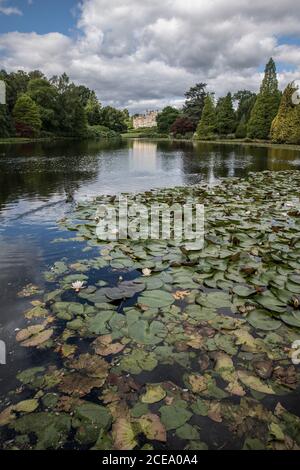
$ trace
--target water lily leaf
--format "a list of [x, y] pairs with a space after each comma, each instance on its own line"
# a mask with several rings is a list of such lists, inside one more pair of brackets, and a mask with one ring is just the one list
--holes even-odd
[[253, 300], [263, 307], [272, 312], [279, 313], [284, 313], [286, 309], [286, 305], [284, 303], [280, 302], [278, 298], [273, 294], [269, 291], [267, 291], [262, 294], [254, 296]]
[[110, 329], [108, 325], [109, 319], [110, 321], [114, 314], [114, 311], [107, 310], [100, 313], [99, 313], [89, 320], [87, 327], [89, 332], [92, 333], [98, 334], [105, 335], [110, 333]]
[[237, 353], [238, 349], [235, 345], [232, 337], [227, 335], [217, 334], [214, 339], [216, 346], [220, 349], [228, 354], [233, 355]]
[[241, 382], [248, 387], [258, 392], [264, 393], [267, 394], [275, 394], [274, 390], [268, 385], [262, 382], [259, 378], [252, 375], [249, 372], [240, 370], [238, 372], [237, 370], [238, 377]]
[[101, 379], [105, 381], [108, 374], [109, 367], [110, 367], [108, 363], [103, 359], [95, 355], [91, 355], [87, 353], [81, 355], [77, 358], [69, 362], [68, 365], [71, 369], [75, 369], [84, 373], [90, 377]]
[[146, 386], [146, 393], [141, 397], [141, 401], [144, 403], [150, 404], [155, 403], [161, 401], [166, 395], [166, 391], [160, 386], [162, 385], [150, 384]]
[[142, 294], [138, 299], [138, 303], [149, 307], [150, 308], [160, 308], [168, 306], [174, 303], [175, 300], [171, 294], [167, 292], [160, 290], [149, 290], [151, 291], [146, 291], [142, 293]]
[[171, 405], [167, 406], [167, 405], [160, 407], [161, 419], [162, 422], [165, 426], [166, 430], [176, 429], [182, 426], [192, 417], [192, 413], [186, 409], [180, 401], [175, 402]]
[[156, 367], [158, 363], [155, 354], [152, 352], [148, 353], [141, 350], [137, 350], [129, 355], [123, 356], [120, 362], [120, 369], [128, 372], [134, 374], [140, 374], [143, 370], [152, 371]]
[[265, 448], [264, 444], [258, 439], [256, 438], [247, 438], [244, 443], [243, 450], [264, 450]]
[[219, 423], [222, 422], [221, 407], [221, 403], [219, 402], [214, 402], [209, 404], [208, 417], [215, 422]]
[[0, 427], [8, 424], [13, 421], [16, 417], [14, 410], [15, 410], [14, 405], [11, 405], [3, 410], [0, 414]]
[[39, 305], [33, 308], [25, 313], [25, 318], [30, 319], [28, 320], [35, 318], [44, 318], [48, 316], [48, 310], [43, 307]]
[[68, 415], [61, 413], [57, 415], [53, 413], [39, 412], [41, 413], [34, 413], [23, 416], [10, 424], [10, 427], [22, 434], [34, 433], [37, 438], [37, 443], [35, 447], [36, 450], [52, 449], [56, 449], [63, 445], [67, 439], [71, 426], [71, 419]]
[[276, 330], [281, 326], [281, 322], [274, 319], [270, 317], [266, 311], [262, 310], [254, 310], [248, 314], [246, 320], [255, 328], [257, 328], [266, 331], [271, 331]]
[[16, 405], [14, 405], [14, 410], [16, 410], [18, 412], [23, 412], [30, 413], [34, 411], [38, 408], [39, 404], [38, 400], [36, 399], [28, 399], [30, 400], [25, 400], [20, 402]]
[[209, 405], [205, 400], [198, 398], [196, 402], [191, 407], [193, 412], [198, 415], [203, 416], [207, 416], [208, 414], [209, 409]]
[[22, 342], [20, 346], [27, 347], [34, 347], [43, 345], [46, 342], [50, 339], [53, 334], [54, 330], [52, 329], [47, 329], [35, 335], [33, 335], [28, 339]]
[[64, 345], [60, 345], [56, 350], [58, 352], [64, 357], [67, 358], [71, 356], [73, 356], [77, 349], [77, 346], [69, 344], [62, 344]]
[[59, 385], [59, 390], [64, 393], [71, 395], [78, 396], [78, 397], [86, 395], [94, 388], [100, 388], [106, 379], [102, 379], [85, 376], [78, 373], [70, 373], [72, 374], [65, 375]]
[[293, 312], [289, 312], [291, 313], [286, 313], [280, 316], [281, 320], [288, 325], [300, 328], [300, 315], [298, 311], [297, 314]]
[[25, 286], [24, 286], [22, 290], [16, 294], [19, 296], [17, 297], [23, 298], [30, 297], [39, 294], [43, 293], [43, 290], [42, 290], [37, 286], [33, 284], [29, 284]]
[[162, 442], [166, 442], [167, 440], [166, 430], [160, 420], [159, 416], [150, 413], [143, 415], [140, 419], [139, 417], [138, 423], [142, 430], [143, 434], [145, 434], [146, 438], [150, 440], [154, 440]]
[[35, 368], [30, 368], [25, 370], [21, 372], [17, 375], [17, 379], [24, 384], [27, 385], [33, 384], [36, 380], [39, 375], [42, 379], [42, 373], [43, 375], [45, 371], [45, 367], [33, 367]]
[[200, 439], [200, 436], [198, 430], [193, 426], [187, 423], [177, 429], [176, 430], [176, 434], [180, 439], [189, 440], [195, 440]]
[[85, 402], [76, 408], [74, 412], [74, 417], [78, 419], [82, 422], [83, 421], [87, 421], [98, 429], [108, 429], [111, 424], [111, 416], [107, 409], [103, 406], [93, 403], [89, 402]]
[[206, 390], [207, 390], [207, 382], [206, 377], [195, 374], [191, 374], [189, 377], [189, 382], [191, 385], [192, 391], [195, 393], [200, 393]]
[[114, 355], [120, 352], [124, 349], [126, 345], [118, 342], [114, 343], [111, 335], [105, 335], [97, 338], [92, 344], [95, 350], [95, 353], [102, 356]]
[[233, 287], [232, 291], [237, 295], [240, 297], [244, 297], [246, 298], [256, 293], [256, 290], [252, 288], [242, 285], [237, 285]]
[[113, 435], [114, 447], [117, 450], [130, 450], [134, 449], [137, 445], [136, 437], [134, 429], [132, 424], [128, 420], [123, 418], [119, 418], [113, 425], [113, 429], [112, 431]]
[[25, 341], [26, 340], [32, 336], [37, 334], [45, 329], [45, 325], [43, 324], [39, 324], [37, 325], [33, 325], [28, 327], [28, 328], [20, 330], [17, 334], [16, 337], [16, 341], [21, 342]]
[[210, 293], [208, 294], [202, 293], [196, 298], [196, 302], [204, 307], [209, 308], [231, 308], [232, 306], [230, 295], [224, 292], [213, 292], [215, 293]]
[[149, 324], [146, 320], [140, 320], [131, 323], [128, 327], [128, 335], [138, 343], [145, 344], [157, 344], [161, 342], [163, 338], [167, 335], [167, 330], [164, 324], [158, 321], [154, 321]]

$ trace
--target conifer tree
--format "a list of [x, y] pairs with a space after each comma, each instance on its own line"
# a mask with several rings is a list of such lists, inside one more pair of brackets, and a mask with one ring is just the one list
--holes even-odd
[[278, 88], [278, 83], [276, 71], [276, 66], [272, 57], [266, 65], [264, 78], [254, 106], [252, 110], [250, 119], [248, 125], [248, 137], [255, 139], [268, 139], [272, 122], [278, 111], [281, 95]]
[[209, 93], [205, 99], [204, 106], [201, 119], [200, 120], [196, 132], [197, 138], [202, 139], [207, 139], [212, 138], [215, 133], [216, 129], [216, 117], [215, 108], [212, 95]]
[[216, 112], [217, 126], [217, 130], [220, 135], [226, 135], [230, 134], [234, 132], [236, 127], [236, 119], [234, 110], [233, 106], [232, 97], [231, 93], [228, 93], [225, 98], [220, 98], [217, 105]]
[[300, 105], [293, 103], [293, 96], [296, 91], [297, 93], [297, 88], [294, 83], [290, 83], [286, 88], [283, 94], [280, 105], [278, 113], [274, 120], [272, 124], [271, 131], [271, 138], [273, 142], [282, 143], [292, 143], [296, 144], [300, 143]]

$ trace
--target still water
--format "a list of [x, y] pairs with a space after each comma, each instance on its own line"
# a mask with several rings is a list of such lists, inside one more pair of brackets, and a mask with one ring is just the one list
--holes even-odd
[[68, 142], [13, 145], [0, 145], [0, 340], [5, 340], [7, 347], [7, 366], [0, 366], [0, 395], [4, 394], [13, 386], [16, 370], [38, 364], [41, 358], [37, 358], [35, 353], [15, 346], [15, 329], [24, 327], [23, 311], [29, 308], [29, 300], [18, 298], [17, 294], [25, 284], [33, 283], [43, 287], [42, 272], [65, 256], [76, 260], [76, 244], [52, 243], [53, 239], [68, 235], [60, 231], [55, 222], [72, 209], [74, 202], [97, 195], [133, 191], [140, 191], [157, 187], [168, 187], [180, 185], [191, 185], [203, 181], [213, 184], [221, 177], [244, 177], [251, 171], [300, 169], [300, 152], [293, 150], [230, 145], [136, 140], [108, 142]]

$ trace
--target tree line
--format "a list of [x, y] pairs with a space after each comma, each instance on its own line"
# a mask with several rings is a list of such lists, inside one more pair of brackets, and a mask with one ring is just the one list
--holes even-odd
[[205, 140], [211, 140], [223, 138], [232, 139], [270, 140], [276, 143], [283, 143], [300, 144], [300, 105], [295, 97], [298, 89], [295, 83], [290, 83], [282, 93], [279, 89], [275, 61], [271, 58], [265, 68], [265, 73], [258, 95], [248, 90], [241, 90], [234, 94], [230, 93], [216, 101], [214, 93], [208, 93], [206, 83], [198, 83], [185, 94], [186, 100], [182, 110], [169, 106], [163, 109], [157, 118], [158, 132], [171, 134], [177, 137], [193, 137]]
[[6, 83], [6, 105], [0, 105], [0, 137], [4, 138], [13, 136], [26, 137], [45, 137], [58, 136], [82, 138], [95, 137], [113, 137], [127, 130], [130, 119], [128, 110], [119, 110], [110, 106], [103, 107], [99, 101], [94, 91], [82, 85], [76, 86], [65, 73], [60, 76], [54, 76], [48, 80], [42, 72], [34, 71], [27, 73], [23, 71], [8, 73], [4, 70], [0, 70], [0, 79]]

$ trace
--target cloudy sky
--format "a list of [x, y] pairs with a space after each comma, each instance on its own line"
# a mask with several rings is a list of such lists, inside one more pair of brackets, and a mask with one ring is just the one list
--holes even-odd
[[227, 92], [246, 88], [256, 91], [260, 83], [264, 66], [269, 57], [273, 56], [277, 63], [281, 88], [290, 81], [300, 79], [300, 2], [296, 0], [59, 0], [0, 0], [0, 67], [8, 71], [40, 69], [48, 76], [65, 72], [77, 83], [85, 84], [96, 91], [101, 103], [128, 108], [133, 112], [153, 108], [161, 108], [167, 104], [181, 105], [184, 92], [196, 82], [204, 81], [219, 96]]

